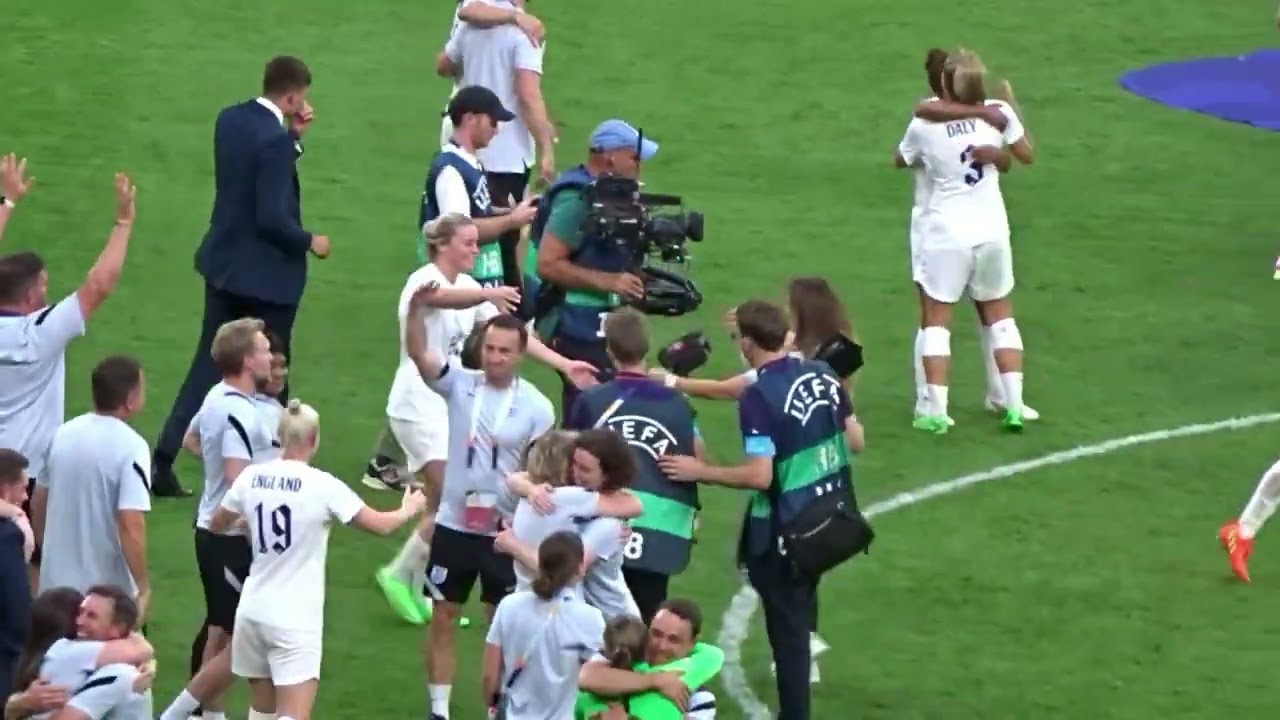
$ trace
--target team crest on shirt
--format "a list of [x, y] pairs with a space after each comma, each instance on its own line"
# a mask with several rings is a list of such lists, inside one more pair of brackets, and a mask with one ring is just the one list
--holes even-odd
[[808, 372], [795, 379], [788, 391], [785, 401], [785, 412], [799, 421], [804, 426], [815, 411], [822, 406], [835, 408], [839, 401], [840, 382], [832, 376], [817, 372]]
[[429, 570], [428, 577], [431, 584], [438, 586], [446, 581], [448, 574], [448, 569], [444, 567], [436, 565], [432, 565]]
[[476, 189], [472, 195], [472, 200], [475, 205], [483, 211], [488, 211], [491, 206], [491, 198], [487, 184], [487, 180], [485, 176], [481, 174]]
[[660, 423], [650, 418], [639, 415], [612, 416], [606, 423], [606, 427], [622, 436], [628, 445], [644, 450], [655, 460], [669, 452], [678, 442], [673, 433]]

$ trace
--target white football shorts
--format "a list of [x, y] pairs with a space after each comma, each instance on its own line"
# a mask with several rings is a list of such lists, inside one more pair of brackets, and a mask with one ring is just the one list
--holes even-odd
[[407, 470], [415, 474], [430, 462], [447, 460], [449, 439], [447, 416], [441, 415], [428, 420], [406, 420], [398, 418], [389, 418], [389, 425], [393, 435], [405, 453]]
[[322, 650], [322, 632], [280, 628], [253, 620], [237, 616], [232, 637], [231, 656], [232, 673], [248, 679], [268, 679], [276, 686], [297, 685], [320, 677]]
[[958, 303], [966, 293], [975, 301], [984, 302], [1002, 299], [1011, 293], [1015, 284], [1013, 270], [1011, 245], [1007, 239], [982, 244], [974, 247], [922, 247], [919, 251], [915, 279], [930, 298], [942, 303]]

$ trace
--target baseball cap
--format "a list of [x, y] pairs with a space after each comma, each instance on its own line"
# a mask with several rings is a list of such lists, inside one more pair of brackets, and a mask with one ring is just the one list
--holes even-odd
[[641, 141], [640, 132], [627, 122], [619, 119], [608, 119], [598, 125], [591, 135], [590, 144], [590, 150], [601, 152], [625, 149], [636, 149], [640, 140], [639, 155], [641, 161], [647, 161], [655, 155], [659, 147], [657, 143], [646, 137]]
[[514, 114], [504, 107], [501, 101], [495, 93], [487, 88], [477, 85], [460, 88], [450, 101], [447, 112], [452, 117], [460, 117], [466, 114], [475, 114], [486, 115], [499, 122], [508, 122], [514, 119]]

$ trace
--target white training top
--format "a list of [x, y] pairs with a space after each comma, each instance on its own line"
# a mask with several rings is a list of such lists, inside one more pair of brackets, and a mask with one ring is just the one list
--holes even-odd
[[280, 459], [247, 467], [220, 502], [223, 507], [247, 519], [253, 558], [248, 578], [244, 583], [237, 614], [273, 627], [305, 631], [320, 631], [323, 627], [326, 559], [330, 528], [334, 521], [347, 525], [365, 505], [362, 499], [343, 482], [328, 473], [298, 461]]
[[501, 689], [507, 696], [506, 717], [510, 720], [559, 720], [572, 717], [578, 691], [578, 674], [582, 664], [601, 651], [605, 621], [600, 611], [584, 603], [574, 592], [566, 591], [549, 601], [541, 599], [531, 591], [517, 591], [503, 599], [497, 606], [486, 640], [487, 644], [499, 647], [502, 653]]
[[[913, 182], [913, 203], [911, 211], [911, 223], [910, 232], [913, 243], [917, 241], [919, 236], [918, 217], [924, 212], [924, 208], [927, 207], [932, 187], [931, 182], [927, 176], [923, 166], [912, 166], [911, 171]], [[934, 102], [939, 99], [935, 96], [929, 98], [924, 102]]]
[[[219, 382], [209, 392], [191, 423], [189, 431], [197, 432], [201, 448], [204, 482], [198, 507], [196, 527], [207, 530], [213, 515], [234, 479], [225, 477], [224, 460], [239, 459], [251, 464], [264, 461], [271, 452], [278, 452], [277, 432], [279, 424], [269, 425], [269, 419], [260, 411], [260, 405], [249, 396], [223, 382]], [[222, 534], [239, 535], [242, 531], [233, 529]]]
[[[397, 313], [400, 331], [399, 363], [387, 402], [386, 412], [389, 417], [400, 420], [438, 424], [447, 423], [447, 410], [443, 399], [426, 384], [416, 366], [408, 356], [404, 341], [411, 297], [419, 288], [431, 282], [437, 282], [442, 289], [480, 289], [479, 283], [466, 273], [460, 273], [452, 284], [434, 264], [428, 264], [410, 274], [400, 296]], [[460, 365], [464, 342], [477, 323], [484, 322], [498, 314], [497, 308], [488, 301], [479, 305], [463, 309], [428, 308], [425, 318], [427, 348], [445, 358], [447, 362]]]
[[993, 165], [984, 166], [971, 162], [970, 151], [975, 147], [987, 145], [1000, 147], [1017, 142], [1026, 132], [1011, 107], [1004, 103], [992, 103], [998, 105], [1010, 121], [1003, 133], [978, 118], [941, 123], [912, 119], [898, 150], [908, 165], [923, 163], [930, 186], [929, 202], [920, 217], [920, 247], [967, 248], [990, 242], [1007, 241], [1009, 236], [1008, 220], [999, 184], [999, 174]]
[[[151, 703], [146, 697], [133, 692], [132, 687], [139, 674], [138, 668], [123, 664], [111, 664], [98, 668], [98, 661], [105, 643], [99, 641], [61, 638], [54, 642], [46, 652], [41, 664], [39, 678], [53, 685], [67, 688], [71, 697], [65, 706], [79, 711], [89, 718], [111, 718], [115, 720], [146, 720]], [[31, 716], [31, 720], [45, 720], [53, 716], [53, 711]]]
[[56, 304], [26, 315], [0, 314], [0, 447], [18, 450], [28, 459], [28, 477], [39, 477], [54, 434], [65, 418], [65, 350], [69, 342], [85, 333], [85, 322], [77, 295], [73, 293]]
[[126, 563], [121, 544], [117, 515], [119, 511], [150, 511], [150, 453], [147, 442], [126, 422], [111, 416], [88, 412], [61, 425], [53, 437], [45, 470], [36, 482], [48, 492], [47, 516], [52, 520], [47, 524], [43, 541], [44, 560], [40, 566], [39, 587], [71, 587], [83, 592], [93, 585], [104, 584], [119, 586], [135, 597], [139, 588]]
[[[264, 424], [273, 431], [273, 437], [278, 438], [280, 421], [285, 409], [276, 398], [257, 392], [252, 398], [262, 416]], [[271, 448], [264, 450], [261, 454], [261, 461], [278, 459], [282, 451], [278, 443], [273, 443]]]
[[[535, 549], [549, 536], [559, 531], [573, 531], [582, 537], [585, 550], [594, 557], [607, 559], [619, 554], [623, 545], [618, 525], [599, 517], [599, 493], [575, 486], [554, 488], [550, 495], [555, 508], [545, 516], [535, 510], [529, 502], [521, 499], [511, 521], [511, 532], [522, 544]], [[528, 590], [536, 574], [521, 563], [515, 562], [516, 590]], [[574, 587], [580, 592], [582, 587]]]
[[531, 383], [517, 377], [509, 388], [496, 389], [484, 382], [484, 373], [448, 363], [433, 386], [446, 401], [450, 428], [448, 458], [436, 523], [457, 531], [491, 536], [497, 533], [500, 510], [498, 506], [507, 474], [519, 470], [524, 451], [534, 440], [552, 428], [555, 422], [554, 405]]
[[[542, 74], [544, 48], [534, 46], [532, 42], [518, 27], [511, 25], [483, 28], [462, 24], [451, 36], [444, 51], [452, 63], [461, 65], [462, 71], [458, 86], [480, 85], [495, 93], [505, 108], [517, 116], [511, 121], [501, 124], [496, 135], [487, 147], [478, 152], [479, 159], [487, 172], [523, 173], [535, 163], [534, 138], [518, 111], [519, 102], [515, 89], [516, 73], [523, 70]], [[516, 8], [512, 3], [501, 0], [473, 0], [499, 7]], [[505, 204], [505, 198], [499, 198], [499, 204]]]

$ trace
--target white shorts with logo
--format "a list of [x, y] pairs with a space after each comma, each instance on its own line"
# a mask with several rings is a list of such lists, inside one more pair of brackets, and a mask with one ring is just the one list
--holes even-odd
[[397, 442], [405, 452], [407, 469], [411, 473], [420, 471], [427, 463], [446, 460], [448, 452], [448, 424], [446, 415], [440, 415], [427, 420], [408, 420], [392, 417], [388, 418], [391, 431]]
[[281, 628], [237, 615], [231, 649], [231, 669], [235, 675], [249, 679], [268, 679], [276, 686], [297, 685], [320, 677], [322, 650], [322, 632]]
[[1015, 284], [1013, 270], [1011, 245], [1008, 238], [971, 247], [920, 247], [914, 272], [916, 281], [930, 298], [942, 303], [957, 303], [966, 294], [975, 301], [984, 302], [1004, 298], [1012, 292]]

